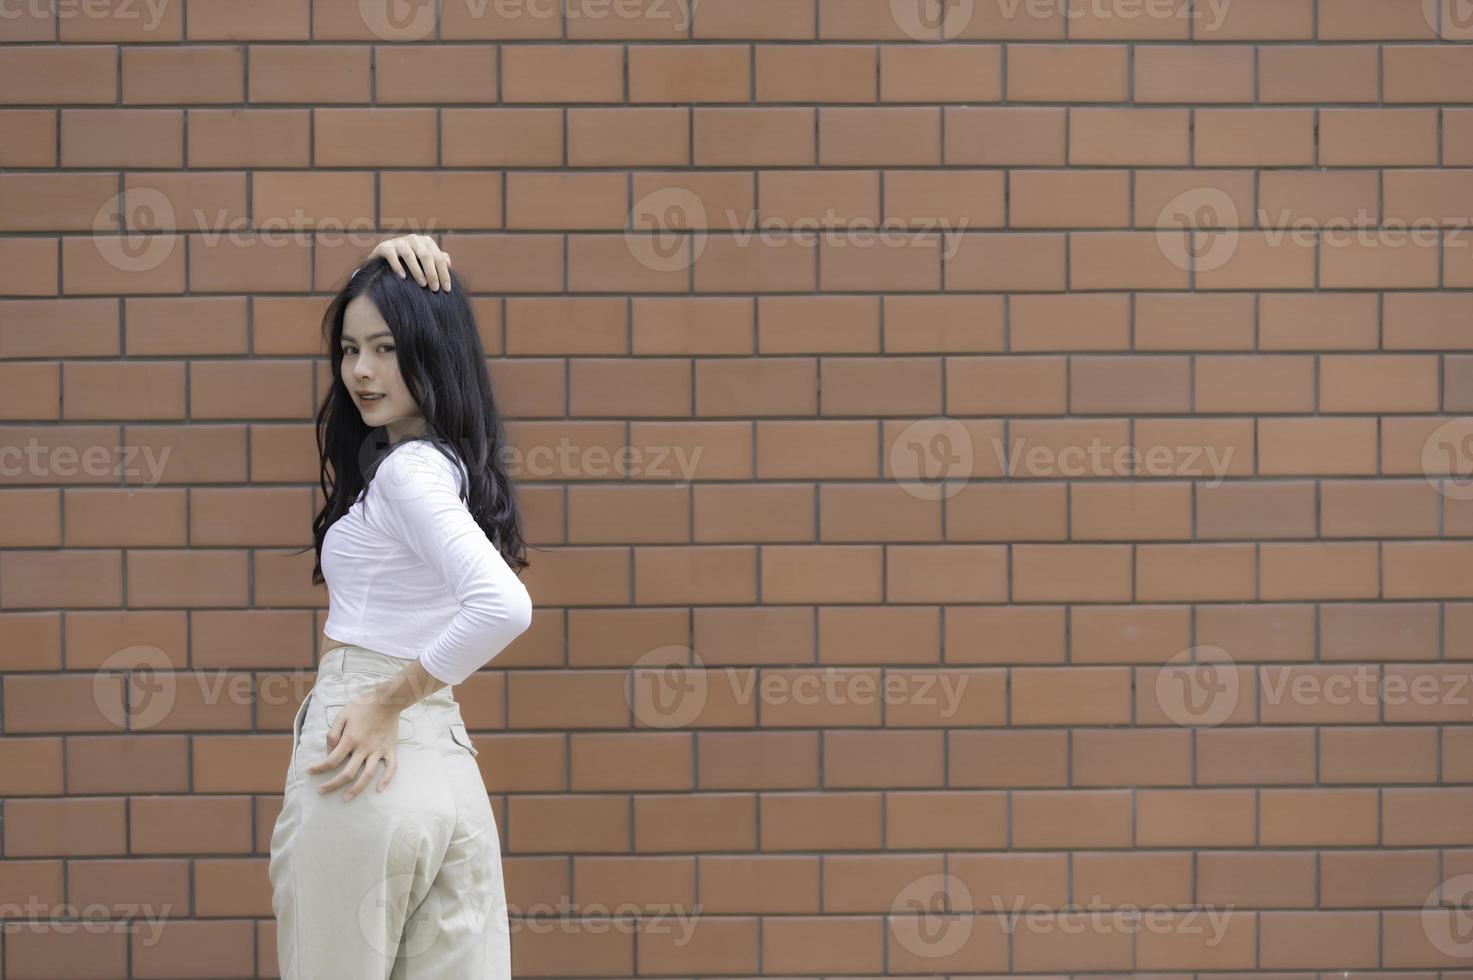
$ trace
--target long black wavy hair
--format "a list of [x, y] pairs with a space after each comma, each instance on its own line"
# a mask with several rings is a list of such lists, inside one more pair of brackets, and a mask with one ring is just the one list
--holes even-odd
[[385, 426], [368, 427], [342, 379], [342, 335], [346, 306], [365, 293], [386, 321], [394, 339], [399, 372], [426, 421], [424, 439], [453, 461], [463, 462], [469, 482], [459, 481], [460, 493], [473, 517], [517, 574], [528, 565], [515, 491], [504, 464], [505, 434], [492, 392], [482, 344], [464, 282], [451, 270], [452, 290], [430, 291], [410, 275], [401, 280], [384, 258], [376, 257], [358, 268], [330, 303], [323, 317], [323, 334], [331, 364], [330, 385], [316, 416], [316, 437], [320, 458], [320, 481], [326, 503], [312, 522], [316, 556], [311, 582], [322, 585], [321, 555], [326, 532], [370, 486], [379, 464], [399, 442], [391, 443]]

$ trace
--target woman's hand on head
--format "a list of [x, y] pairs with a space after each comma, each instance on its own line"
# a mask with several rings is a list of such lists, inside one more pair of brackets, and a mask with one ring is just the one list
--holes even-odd
[[422, 234], [409, 234], [384, 240], [378, 244], [370, 254], [369, 259], [382, 255], [402, 279], [406, 276], [406, 267], [421, 286], [428, 286], [433, 292], [443, 288], [447, 293], [452, 288], [449, 270], [451, 263], [450, 255], [441, 249], [432, 237]]
[[316, 774], [330, 770], [348, 762], [342, 770], [320, 785], [318, 793], [332, 792], [357, 777], [344, 798], [345, 803], [364, 789], [378, 769], [379, 761], [385, 762], [387, 768], [377, 788], [380, 792], [387, 786], [397, 770], [396, 747], [399, 734], [399, 709], [379, 703], [372, 691], [353, 699], [339, 711], [326, 736], [327, 745], [332, 750], [325, 758], [308, 767], [308, 772]]

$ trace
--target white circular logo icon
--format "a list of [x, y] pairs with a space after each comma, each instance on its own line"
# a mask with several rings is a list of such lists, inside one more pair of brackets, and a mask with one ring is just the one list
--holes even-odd
[[[177, 698], [177, 674], [174, 664], [160, 648], [150, 645], [133, 645], [111, 654], [100, 664], [93, 676], [93, 700], [104, 719], [121, 729], [136, 731], [152, 728], [162, 723], [172, 710]], [[126, 704], [120, 704], [115, 696], [116, 688], [109, 682], [112, 674], [124, 674]]]
[[[368, 890], [359, 905], [358, 920], [361, 934], [374, 951], [391, 959], [397, 956], [408, 959], [428, 951], [438, 937], [441, 914], [441, 902], [438, 892], [431, 888], [426, 880], [412, 873], [401, 873], [388, 876]], [[404, 915], [403, 928], [395, 933], [390, 927], [397, 922], [400, 908]]]
[[1432, 432], [1424, 443], [1421, 456], [1421, 463], [1424, 475], [1438, 492], [1449, 499], [1461, 501], [1473, 500], [1473, 417], [1457, 417], [1444, 422]]
[[672, 272], [691, 267], [704, 250], [707, 234], [707, 214], [700, 197], [686, 187], [667, 187], [645, 195], [633, 205], [625, 232], [626, 247], [641, 265], [658, 272]]
[[1212, 271], [1226, 264], [1235, 253], [1239, 239], [1239, 217], [1235, 203], [1230, 195], [1216, 187], [1196, 187], [1178, 194], [1165, 204], [1158, 215], [1155, 225], [1158, 248], [1171, 264], [1183, 270], [1202, 272]]
[[1433, 890], [1425, 899], [1421, 915], [1424, 934], [1438, 951], [1450, 957], [1465, 960], [1473, 958], [1473, 873], [1465, 873], [1446, 880]]
[[[381, 495], [392, 500], [405, 500], [422, 493], [426, 479], [445, 480], [443, 466], [458, 468], [456, 464], [445, 459], [443, 451], [428, 440], [414, 439], [415, 445], [388, 447], [387, 426], [376, 426], [368, 434], [359, 447], [359, 467], [366, 484], [372, 483], [371, 495]], [[458, 488], [462, 477], [457, 474], [450, 476], [451, 488]], [[430, 453], [436, 454], [440, 459], [430, 457]], [[462, 452], [459, 459], [463, 460], [467, 457]]]
[[955, 495], [966, 485], [973, 471], [974, 447], [969, 430], [961, 421], [945, 417], [932, 417], [912, 422], [900, 432], [889, 449], [889, 464], [892, 476], [907, 493], [924, 500], [938, 500]]
[[1240, 684], [1235, 662], [1225, 649], [1214, 646], [1197, 646], [1180, 651], [1167, 660], [1156, 676], [1155, 691], [1157, 701], [1163, 712], [1173, 723], [1185, 727], [1211, 727], [1226, 721], [1236, 708], [1240, 694]]
[[168, 197], [154, 188], [142, 187], [131, 189], [108, 199], [94, 215], [92, 241], [102, 259], [114, 268], [127, 273], [150, 271], [159, 267], [172, 255], [177, 243], [175, 211]]
[[383, 40], [400, 42], [421, 40], [431, 36], [436, 28], [436, 0], [359, 0], [358, 7], [361, 19], [370, 32]]
[[[892, 927], [900, 944], [915, 956], [929, 959], [949, 956], [960, 950], [970, 935], [975, 919], [970, 892], [961, 878], [945, 873], [937, 873], [920, 877], [907, 884], [897, 895], [891, 906]], [[952, 899], [954, 893], [957, 899], [953, 908]]]
[[1421, 8], [1423, 19], [1431, 29], [1434, 35], [1448, 41], [1473, 41], [1473, 0], [1421, 0]]
[[708, 680], [703, 661], [695, 651], [679, 645], [658, 647], [640, 656], [629, 668], [625, 690], [626, 699], [639, 723], [654, 728], [670, 729], [683, 727], [694, 722], [707, 704]]
[[889, 0], [892, 19], [902, 32], [912, 39], [919, 41], [934, 41], [951, 40], [959, 36], [969, 25], [975, 13], [975, 0]]

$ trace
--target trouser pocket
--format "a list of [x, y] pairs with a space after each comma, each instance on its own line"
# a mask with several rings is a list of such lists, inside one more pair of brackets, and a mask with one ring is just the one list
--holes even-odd
[[292, 731], [293, 738], [291, 756], [286, 779], [286, 787], [289, 788], [301, 775], [298, 767], [305, 723], [313, 701], [314, 690], [309, 690], [295, 713]]
[[[415, 734], [415, 724], [413, 719], [409, 716], [414, 707], [409, 707], [400, 712], [398, 720], [398, 734], [397, 741], [401, 743], [412, 741]], [[325, 728], [330, 731], [338, 715], [349, 701], [342, 695], [338, 695], [329, 700], [325, 699], [324, 708], [324, 716]]]
[[458, 744], [468, 750], [473, 757], [479, 755], [478, 751], [474, 746], [470, 737], [463, 723], [459, 722], [454, 722], [450, 724], [450, 733], [453, 740]]

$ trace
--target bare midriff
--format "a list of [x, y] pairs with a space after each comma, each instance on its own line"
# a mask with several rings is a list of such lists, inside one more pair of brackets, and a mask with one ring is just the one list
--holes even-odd
[[319, 658], [323, 657], [329, 650], [338, 647], [351, 645], [345, 642], [334, 640], [324, 632], [322, 635], [322, 643], [319, 653]]

